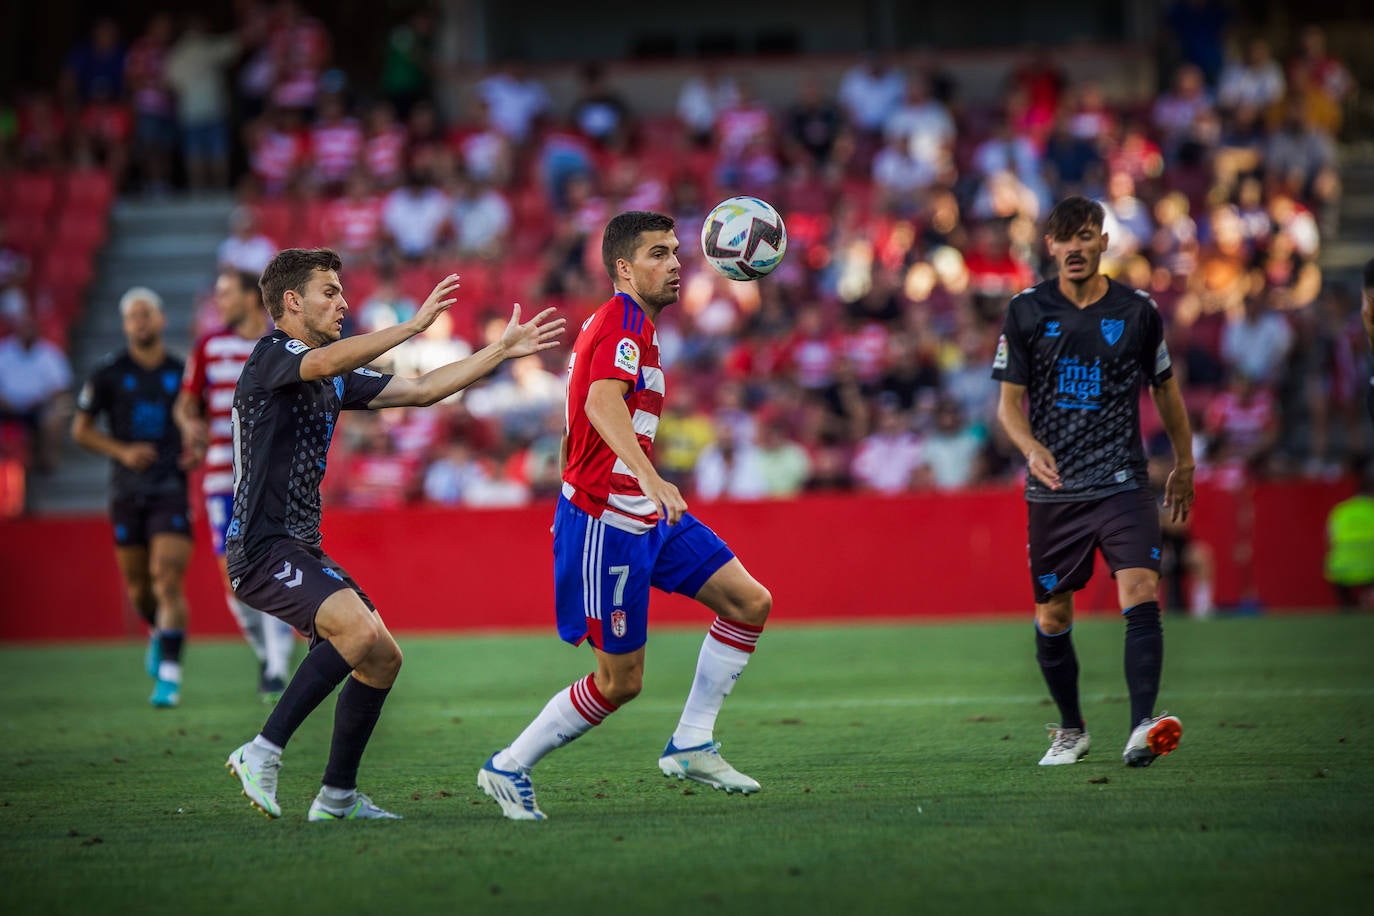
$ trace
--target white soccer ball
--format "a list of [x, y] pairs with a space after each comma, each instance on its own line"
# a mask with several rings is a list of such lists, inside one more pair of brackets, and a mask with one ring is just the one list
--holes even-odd
[[782, 262], [787, 246], [787, 235], [783, 220], [771, 205], [755, 197], [739, 196], [723, 201], [712, 209], [704, 221], [701, 236], [702, 251], [711, 267], [725, 277], [740, 281], [755, 280], [772, 272]]

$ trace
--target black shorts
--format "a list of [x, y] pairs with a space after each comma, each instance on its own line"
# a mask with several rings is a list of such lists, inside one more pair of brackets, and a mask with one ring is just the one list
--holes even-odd
[[115, 542], [118, 547], [146, 546], [155, 534], [175, 534], [191, 537], [191, 530], [188, 500], [184, 489], [160, 493], [116, 497], [111, 500], [110, 514]]
[[285, 621], [309, 639], [312, 647], [318, 642], [315, 626], [315, 618], [320, 606], [332, 595], [345, 588], [352, 589], [370, 610], [377, 611], [376, 606], [351, 576], [322, 550], [290, 539], [282, 538], [271, 543], [266, 552], [244, 572], [230, 571], [231, 586], [239, 599], [250, 606]]
[[1149, 490], [1142, 488], [1091, 501], [1054, 503], [1050, 502], [1028, 502], [1028, 523], [1030, 569], [1035, 603], [1044, 604], [1053, 596], [1079, 590], [1086, 586], [1093, 572], [1095, 551], [1100, 550], [1114, 576], [1121, 569], [1144, 568], [1160, 572], [1161, 532], [1157, 505]]

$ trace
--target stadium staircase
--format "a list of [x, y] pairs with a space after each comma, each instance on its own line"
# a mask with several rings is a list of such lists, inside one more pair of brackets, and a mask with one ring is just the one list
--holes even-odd
[[[233, 203], [229, 195], [166, 200], [119, 199], [110, 210], [109, 243], [98, 255], [94, 277], [81, 318], [71, 330], [68, 352], [78, 386], [101, 360], [124, 345], [118, 302], [123, 293], [132, 286], [145, 285], [163, 297], [167, 318], [166, 336], [169, 349], [184, 359], [192, 342], [196, 302], [213, 284], [217, 247], [227, 233], [228, 215]], [[30, 475], [29, 512], [48, 513], [102, 511], [106, 504], [108, 461], [81, 449], [67, 440], [57, 471], [47, 476]]]

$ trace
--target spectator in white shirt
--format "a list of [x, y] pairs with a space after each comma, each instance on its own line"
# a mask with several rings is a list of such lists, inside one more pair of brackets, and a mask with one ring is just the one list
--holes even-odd
[[922, 458], [932, 486], [938, 490], [950, 490], [966, 487], [979, 481], [984, 474], [984, 462], [982, 457], [983, 437], [974, 427], [965, 425], [959, 404], [951, 398], [942, 398], [936, 408], [934, 429], [923, 443]]
[[1294, 342], [1293, 331], [1285, 317], [1271, 310], [1263, 295], [1246, 296], [1243, 314], [1231, 320], [1223, 331], [1221, 346], [1223, 360], [1232, 372], [1263, 386], [1273, 387], [1277, 382]]
[[1217, 96], [1220, 107], [1227, 110], [1247, 108], [1262, 112], [1282, 99], [1285, 91], [1285, 79], [1281, 68], [1273, 56], [1268, 42], [1262, 38], [1255, 38], [1248, 46], [1244, 60], [1233, 61], [1226, 66], [1221, 75]]
[[451, 216], [457, 254], [461, 257], [497, 257], [504, 246], [512, 221], [511, 208], [502, 194], [493, 188], [480, 184], [461, 172], [454, 180], [452, 192], [453, 207]]
[[279, 250], [277, 242], [258, 232], [256, 218], [251, 208], [240, 206], [231, 211], [229, 222], [231, 235], [220, 244], [217, 254], [217, 261], [220, 268], [228, 267], [260, 275]]
[[412, 261], [427, 258], [435, 252], [450, 224], [452, 202], [444, 192], [428, 184], [428, 175], [413, 167], [408, 173], [406, 183], [389, 194], [383, 206], [382, 230], [401, 257]]
[[490, 125], [516, 144], [523, 144], [529, 137], [535, 121], [549, 110], [550, 100], [544, 86], [514, 65], [505, 70], [493, 73], [480, 81], [476, 90], [486, 102]]
[[728, 423], [718, 422], [716, 428], [716, 441], [702, 449], [698, 456], [694, 477], [695, 493], [704, 500], [730, 499], [743, 500], [759, 499], [767, 496], [768, 488], [755, 446]]
[[24, 426], [32, 437], [33, 468], [45, 473], [54, 466], [71, 408], [70, 390], [72, 379], [70, 366], [61, 349], [39, 335], [36, 322], [25, 312], [19, 316], [14, 334], [0, 341], [0, 422], [15, 422]]
[[228, 129], [229, 101], [224, 83], [226, 71], [239, 53], [240, 43], [235, 35], [213, 36], [208, 33], [206, 19], [197, 12], [189, 18], [186, 29], [168, 51], [165, 71], [167, 83], [175, 90], [188, 182], [192, 189], [227, 186], [229, 146]]
[[880, 399], [874, 431], [860, 442], [853, 463], [853, 476], [860, 489], [885, 494], [896, 494], [912, 489], [918, 470], [924, 464], [921, 441], [911, 430], [907, 414], [901, 411], [894, 402], [886, 402]]
[[860, 131], [874, 135], [881, 132], [888, 118], [901, 104], [905, 91], [906, 82], [901, 72], [875, 56], [864, 63], [854, 66], [843, 75], [838, 92], [838, 99], [851, 123]]

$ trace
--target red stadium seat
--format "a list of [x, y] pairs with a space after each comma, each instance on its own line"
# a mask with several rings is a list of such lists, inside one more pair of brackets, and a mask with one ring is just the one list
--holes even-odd
[[258, 231], [272, 240], [280, 247], [292, 247], [295, 243], [297, 228], [296, 214], [291, 204], [284, 200], [266, 200], [250, 205], [256, 219]]
[[6, 229], [5, 238], [6, 244], [20, 250], [32, 259], [41, 252], [49, 243], [50, 225], [46, 215], [29, 210], [17, 209], [5, 218]]
[[87, 251], [72, 250], [68, 251], [57, 248], [50, 248], [41, 257], [36, 258], [33, 273], [33, 281], [35, 288], [84, 291], [94, 277], [94, 267], [92, 254]]
[[304, 206], [301, 213], [301, 224], [298, 228], [298, 232], [292, 244], [304, 247], [322, 247], [328, 244], [331, 240], [327, 231], [327, 220], [330, 201], [323, 199], [310, 199]]
[[62, 213], [58, 220], [53, 236], [55, 242], [59, 247], [92, 252], [103, 244], [107, 236], [107, 230], [104, 217], [93, 212], [74, 209], [69, 205]]
[[15, 174], [11, 182], [10, 197], [10, 212], [15, 215], [29, 214], [44, 217], [50, 214], [58, 198], [58, 183], [56, 174], [48, 172], [23, 172]]
[[75, 209], [86, 212], [99, 212], [103, 214], [108, 209], [114, 198], [114, 184], [111, 175], [106, 171], [98, 169], [79, 169], [69, 173], [65, 180], [64, 208], [69, 211]]

